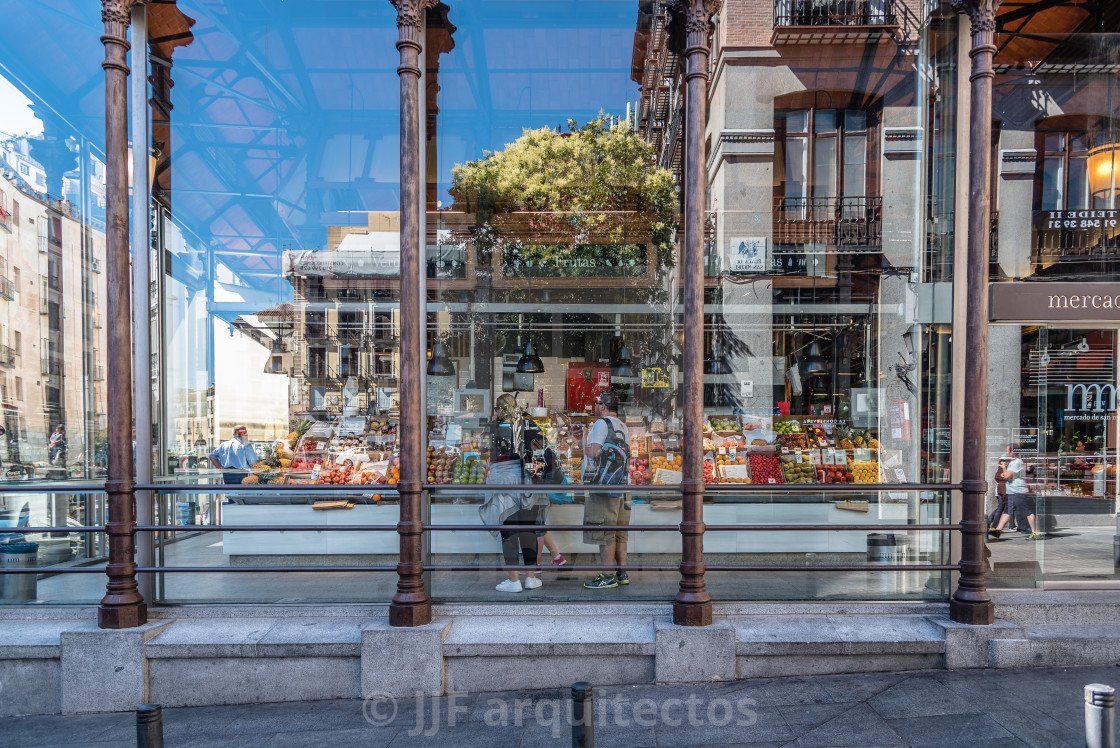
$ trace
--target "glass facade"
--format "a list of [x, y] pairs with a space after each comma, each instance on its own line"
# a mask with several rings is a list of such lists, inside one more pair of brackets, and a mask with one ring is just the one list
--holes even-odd
[[[400, 518], [401, 413], [402, 321], [421, 318], [424, 332], [423, 522], [460, 528], [430, 532], [424, 550], [429, 596], [438, 601], [670, 600], [680, 582], [683, 445], [703, 445], [706, 583], [714, 600], [946, 599], [950, 572], [833, 569], [879, 562], [942, 566], [955, 562], [947, 529], [896, 529], [960, 521], [948, 486], [960, 480], [963, 380], [964, 260], [968, 26], [940, 2], [727, 0], [712, 24], [703, 154], [686, 154], [684, 47], [667, 1], [442, 2], [426, 14], [419, 92], [423, 308], [402, 308], [401, 120], [397, 12], [388, 2], [176, 0], [147, 8], [151, 224], [150, 259], [152, 476], [184, 492], [155, 493], [155, 564], [215, 568], [214, 573], [156, 575], [158, 602], [388, 602], [397, 576], [341, 568], [396, 565], [401, 542], [395, 532], [236, 531], [238, 525], [394, 526]], [[87, 3], [20, 0], [0, 42], [0, 402], [0, 469], [13, 486], [104, 478], [106, 417], [104, 107], [100, 14]], [[1077, 19], [1049, 3], [1021, 3], [1001, 17], [995, 80], [990, 278], [995, 284], [1112, 282], [1116, 227], [1114, 159], [1120, 148], [1112, 90], [1117, 18]], [[1045, 538], [1025, 551], [1002, 538], [992, 547], [995, 578], [1010, 586], [1114, 578], [1108, 547], [1116, 534], [1115, 324], [1099, 317], [1000, 317], [994, 302], [989, 357], [988, 447], [992, 471], [1005, 450], [1018, 458]], [[39, 565], [104, 562], [101, 534], [20, 533], [14, 525], [102, 524], [102, 493], [20, 493], [8, 487], [1, 499], [9, 540], [39, 542]], [[703, 324], [685, 326], [684, 220], [689, 163], [705, 171]], [[633, 583], [604, 592], [584, 588], [591, 571], [544, 571], [541, 589], [501, 566], [551, 562], [617, 571], [625, 564]], [[91, 574], [40, 578], [38, 598], [57, 603], [100, 600], [104, 578]], [[630, 525], [629, 531], [502, 531], [501, 525]], [[703, 432], [685, 429], [685, 394], [703, 387]], [[686, 376], [683, 350], [695, 340], [703, 349], [702, 382]], [[227, 572], [244, 566], [341, 567], [334, 572]], [[612, 479], [602, 447], [626, 454]], [[342, 487], [336, 496], [299, 492], [310, 484]], [[599, 493], [586, 486], [608, 480], [626, 487]]]
[[[1117, 281], [1117, 187], [1113, 171], [1117, 140], [1115, 60], [1117, 42], [1115, 9], [1107, 8], [1100, 17], [1074, 25], [1054, 9], [1031, 15], [1032, 30], [1054, 22], [1067, 32], [1020, 38], [997, 55], [993, 108], [999, 120], [993, 141], [993, 237], [989, 277], [996, 286], [989, 342], [990, 372], [987, 447], [990, 476], [1004, 474], [1007, 482], [995, 481], [988, 506], [1001, 537], [991, 539], [992, 583], [996, 586], [1062, 588], [1114, 584], [1117, 577], [1117, 491], [1116, 348], [1117, 318], [1112, 308]], [[1033, 288], [1041, 295], [1030, 310], [1009, 311], [1004, 301]], [[1006, 486], [1007, 501], [997, 496], [995, 486]]]

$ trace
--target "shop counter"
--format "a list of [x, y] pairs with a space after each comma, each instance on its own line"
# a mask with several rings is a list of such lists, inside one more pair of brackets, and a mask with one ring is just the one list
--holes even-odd
[[[223, 553], [230, 556], [291, 555], [396, 555], [400, 549], [397, 532], [296, 531], [288, 532], [234, 532], [233, 525], [395, 525], [399, 518], [399, 504], [389, 503], [380, 505], [357, 505], [350, 509], [316, 511], [309, 505], [226, 505], [223, 509], [223, 525], [232, 528], [223, 532]], [[840, 510], [833, 503], [723, 503], [704, 505], [704, 522], [709, 525], [752, 524], [903, 524], [908, 520], [906, 503], [873, 504], [869, 513]], [[705, 553], [865, 553], [867, 531], [720, 531], [705, 534]], [[500, 551], [500, 543], [480, 521], [478, 503], [450, 504], [437, 503], [431, 506], [431, 525], [478, 525], [481, 530], [432, 532], [431, 545], [433, 555], [492, 554]], [[628, 553], [679, 554], [681, 549], [680, 533], [635, 531], [629, 534]], [[678, 525], [683, 517], [680, 509], [652, 509], [649, 503], [632, 504], [631, 525]], [[583, 523], [583, 504], [558, 504], [550, 507], [546, 518], [551, 525], [574, 525]], [[562, 531], [552, 533], [562, 553], [596, 553], [597, 547], [583, 542], [579, 531]], [[918, 521], [927, 522], [925, 504]]]

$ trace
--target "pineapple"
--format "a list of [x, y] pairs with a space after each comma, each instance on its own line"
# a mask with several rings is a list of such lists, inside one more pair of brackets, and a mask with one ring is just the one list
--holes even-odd
[[841, 427], [837, 427], [836, 432], [840, 448], [847, 450], [851, 450], [855, 448], [855, 445], [850, 437], [851, 433], [848, 429]]

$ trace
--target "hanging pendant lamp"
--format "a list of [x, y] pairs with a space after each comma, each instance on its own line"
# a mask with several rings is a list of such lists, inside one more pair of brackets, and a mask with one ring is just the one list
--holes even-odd
[[612, 369], [612, 376], [619, 377], [631, 377], [635, 376], [632, 366], [632, 362], [629, 357], [628, 348], [624, 343], [619, 352], [619, 356]]
[[427, 365], [426, 372], [430, 375], [452, 375], [456, 374], [454, 364], [447, 355], [445, 345], [441, 342], [437, 342], [434, 347], [432, 356]]
[[827, 366], [825, 361], [821, 354], [819, 344], [815, 342], [810, 345], [808, 355], [803, 364], [804, 372], [806, 376], [819, 376], [827, 373]]
[[517, 363], [516, 370], [517, 373], [528, 373], [535, 374], [544, 372], [543, 362], [536, 353], [531, 338], [526, 344], [523, 354]]

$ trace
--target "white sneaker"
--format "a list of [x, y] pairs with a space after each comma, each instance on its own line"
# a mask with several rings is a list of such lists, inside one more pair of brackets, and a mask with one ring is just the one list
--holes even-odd
[[534, 577], [530, 577], [525, 580], [524, 585], [525, 589], [535, 589], [540, 587], [543, 585], [543, 581], [539, 578]]
[[518, 580], [514, 580], [512, 581], [507, 579], [496, 585], [495, 589], [498, 591], [512, 593], [518, 593], [522, 592], [522, 583]]

